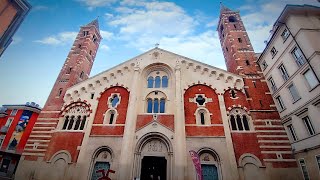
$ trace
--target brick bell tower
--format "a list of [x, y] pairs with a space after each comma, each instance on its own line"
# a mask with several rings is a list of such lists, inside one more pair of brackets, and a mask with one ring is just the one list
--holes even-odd
[[[288, 138], [271, 95], [262, 72], [260, 68], [256, 62], [257, 58], [243, 23], [240, 16], [239, 11], [233, 11], [221, 4], [220, 11], [220, 15], [217, 29], [219, 36], [222, 49], [228, 71], [242, 76], [244, 80], [244, 92], [250, 107], [247, 107], [253, 122], [254, 129], [253, 133], [242, 134], [234, 132], [231, 132], [237, 160], [242, 153], [250, 153], [256, 155], [264, 165], [266, 163], [271, 163], [274, 168], [294, 168], [297, 166], [293, 156]], [[258, 150], [251, 152], [250, 148], [246, 149], [236, 148], [242, 146], [241, 144], [249, 143], [250, 138], [253, 144], [259, 144], [260, 153]]]
[[[58, 123], [59, 119], [59, 115], [62, 107], [64, 103], [63, 99], [67, 89], [76, 84], [87, 79], [88, 79], [101, 39], [98, 20], [96, 19], [86, 25], [81, 27], [79, 32], [76, 38], [59, 74], [48, 98], [44, 107], [40, 113], [36, 123], [32, 131], [23, 154], [26, 160], [36, 160], [39, 158], [43, 158], [47, 149], [49, 143], [52, 136], [51, 130], [55, 129]], [[35, 145], [38, 148], [34, 148]]]

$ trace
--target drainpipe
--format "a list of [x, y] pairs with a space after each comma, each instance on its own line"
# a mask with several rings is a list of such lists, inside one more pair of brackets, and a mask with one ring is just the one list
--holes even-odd
[[284, 25], [285, 25], [286, 29], [288, 30], [290, 34], [293, 38], [294, 41], [302, 53], [303, 56], [310, 67], [311, 70], [314, 74], [318, 82], [319, 83], [320, 83], [320, 79], [319, 78], [315, 72], [309, 61], [309, 59], [308, 59], [298, 43], [295, 38], [295, 37], [291, 32], [286, 23], [280, 22], [278, 21], [277, 23]]

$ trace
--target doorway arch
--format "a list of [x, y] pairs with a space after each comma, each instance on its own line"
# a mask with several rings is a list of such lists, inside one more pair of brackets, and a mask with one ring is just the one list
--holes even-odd
[[[156, 176], [160, 176], [167, 180], [172, 179], [172, 168], [173, 152], [173, 148], [171, 142], [168, 137], [161, 133], [155, 132], [150, 132], [141, 137], [137, 143], [135, 150], [134, 159], [134, 166], [133, 177], [139, 178], [142, 180], [144, 180], [140, 178], [147, 175], [146, 174], [145, 170], [142, 174], [142, 168], [146, 168], [146, 163], [151, 166], [152, 160], [156, 160], [162, 163], [156, 164], [155, 171], [150, 170], [149, 174], [153, 176], [153, 173], [157, 171]], [[165, 173], [165, 175], [161, 174], [161, 173]]]

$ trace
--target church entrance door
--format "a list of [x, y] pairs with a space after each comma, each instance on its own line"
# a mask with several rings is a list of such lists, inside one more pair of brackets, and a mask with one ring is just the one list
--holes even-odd
[[167, 161], [164, 157], [148, 156], [144, 156], [142, 160], [141, 173], [141, 180], [166, 180], [167, 172], [166, 174], [167, 165]]

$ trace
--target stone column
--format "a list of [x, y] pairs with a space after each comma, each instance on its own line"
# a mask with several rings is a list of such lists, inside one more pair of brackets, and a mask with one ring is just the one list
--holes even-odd
[[176, 109], [174, 123], [175, 134], [174, 138], [175, 142], [174, 155], [174, 161], [175, 167], [173, 171], [174, 171], [174, 175], [173, 179], [176, 180], [182, 180], [186, 179], [185, 176], [185, 171], [187, 162], [186, 155], [186, 143], [185, 126], [184, 107], [182, 90], [181, 85], [181, 69], [179, 65], [180, 61], [177, 61], [177, 64], [175, 68], [176, 87], [175, 92], [175, 105]]
[[137, 113], [136, 115], [137, 109], [137, 97], [138, 83], [140, 72], [139, 73], [140, 69], [137, 64], [134, 68], [134, 72], [132, 80], [131, 88], [130, 92], [129, 101], [126, 118], [126, 120], [123, 138], [122, 143], [121, 153], [118, 172], [119, 176], [119, 180], [130, 180], [134, 177], [130, 177], [132, 176], [133, 168], [134, 152], [134, 148], [135, 132]]
[[237, 180], [239, 179], [239, 175], [237, 167], [237, 162], [234, 151], [234, 146], [233, 146], [231, 134], [229, 126], [228, 118], [225, 105], [223, 94], [219, 94], [218, 96], [221, 114], [225, 133], [227, 150], [230, 167], [231, 168], [227, 171], [230, 173], [228, 173], [231, 179], [232, 180]]

